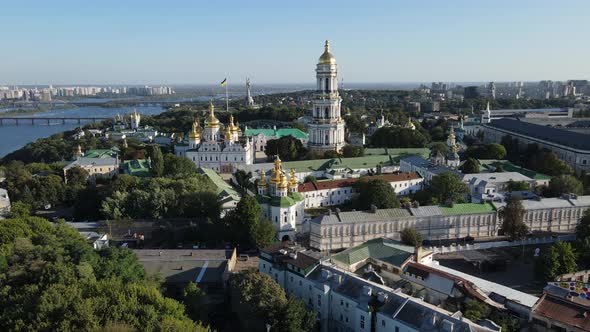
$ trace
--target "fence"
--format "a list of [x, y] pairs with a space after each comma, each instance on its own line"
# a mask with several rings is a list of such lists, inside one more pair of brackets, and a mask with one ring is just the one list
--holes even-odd
[[529, 245], [553, 243], [559, 241], [574, 241], [576, 238], [575, 234], [569, 234], [565, 235], [560, 235], [556, 237], [531, 238], [515, 241], [506, 241], [486, 242], [470, 244], [433, 247], [426, 248], [432, 250], [434, 254], [439, 254], [473, 250], [479, 250], [506, 247], [511, 247], [525, 245]]

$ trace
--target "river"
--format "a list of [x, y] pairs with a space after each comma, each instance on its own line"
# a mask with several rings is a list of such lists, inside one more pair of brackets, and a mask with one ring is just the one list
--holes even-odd
[[[27, 123], [23, 120], [17, 127], [13, 121], [5, 121], [4, 125], [0, 126], [0, 157], [1, 157], [24, 146], [28, 143], [32, 142], [40, 138], [47, 137], [53, 134], [72, 129], [80, 126], [76, 121], [70, 120], [64, 124], [55, 122], [49, 125], [40, 122], [33, 125]], [[23, 115], [25, 117], [94, 117], [114, 117], [118, 114], [128, 114], [133, 111], [134, 107], [124, 107], [110, 108], [91, 106], [54, 110], [39, 113]], [[135, 107], [140, 114], [151, 115], [162, 113], [165, 109], [159, 106], [145, 106], [141, 107]]]

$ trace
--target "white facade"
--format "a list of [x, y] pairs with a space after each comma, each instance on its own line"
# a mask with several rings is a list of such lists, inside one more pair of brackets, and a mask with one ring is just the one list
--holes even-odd
[[0, 219], [7, 217], [10, 213], [11, 204], [10, 199], [8, 193], [6, 189], [0, 188]]
[[189, 159], [195, 163], [196, 167], [210, 168], [220, 173], [232, 173], [244, 165], [249, 165], [253, 164], [254, 158], [253, 144], [249, 138], [242, 139], [240, 129], [233, 122], [233, 115], [231, 118], [230, 123], [222, 130], [219, 120], [215, 117], [213, 103], [209, 104], [209, 114], [205, 122], [205, 127], [202, 131], [197, 121], [194, 123], [188, 141], [175, 145], [175, 154], [178, 156], [183, 156]]
[[304, 207], [303, 198], [298, 191], [298, 186], [297, 179], [292, 169], [288, 178], [282, 168], [281, 160], [277, 157], [274, 163], [274, 167], [268, 179], [265, 177], [261, 178], [258, 184], [258, 198], [262, 211], [262, 218], [270, 219], [277, 231], [277, 238], [280, 240], [294, 240], [297, 232], [301, 230], [304, 214]]
[[309, 148], [313, 150], [321, 152], [328, 151], [340, 151], [345, 144], [345, 123], [341, 116], [341, 99], [338, 92], [337, 73], [337, 67], [335, 58], [330, 52], [330, 46], [329, 41], [326, 41], [324, 53], [321, 56], [316, 68], [317, 90], [316, 94], [312, 103], [312, 109], [313, 119], [309, 126]]
[[[361, 181], [368, 178], [359, 178], [355, 179], [349, 179], [322, 181], [315, 183], [306, 183], [299, 185], [299, 191], [305, 198], [305, 208], [310, 208], [332, 206], [344, 204], [352, 200], [353, 196], [357, 194], [354, 189], [354, 185], [357, 181]], [[371, 176], [370, 179], [381, 179], [390, 183], [398, 196], [403, 196], [408, 195], [422, 189], [423, 179], [416, 173], [398, 173], [396, 174], [390, 174], [375, 176]]]

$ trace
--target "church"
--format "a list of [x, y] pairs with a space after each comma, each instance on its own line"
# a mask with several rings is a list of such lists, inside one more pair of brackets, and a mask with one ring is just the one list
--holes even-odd
[[200, 127], [198, 119], [193, 124], [188, 139], [175, 145], [175, 154], [178, 156], [183, 156], [194, 162], [197, 167], [209, 168], [221, 173], [233, 173], [243, 165], [251, 165], [254, 160], [254, 151], [252, 139], [243, 136], [240, 128], [234, 122], [233, 115], [230, 116], [230, 123], [222, 127], [222, 125], [215, 115], [215, 110], [212, 102], [210, 102], [207, 116], [204, 122], [204, 129]]
[[262, 217], [271, 220], [277, 231], [277, 238], [280, 240], [295, 240], [295, 235], [303, 222], [304, 212], [304, 196], [298, 192], [298, 183], [296, 177], [295, 171], [291, 170], [288, 177], [282, 169], [281, 159], [277, 156], [274, 162], [274, 166], [269, 176], [263, 175], [260, 179], [258, 185], [258, 193], [257, 198], [262, 210]]

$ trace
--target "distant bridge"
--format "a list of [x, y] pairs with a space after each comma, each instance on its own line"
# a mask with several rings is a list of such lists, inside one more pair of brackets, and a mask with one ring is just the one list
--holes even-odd
[[0, 117], [0, 126], [7, 124], [24, 125], [30, 125], [43, 124], [48, 125], [58, 123], [65, 124], [68, 122], [77, 122], [79, 125], [83, 122], [96, 122], [111, 119], [113, 119], [109, 117]]

